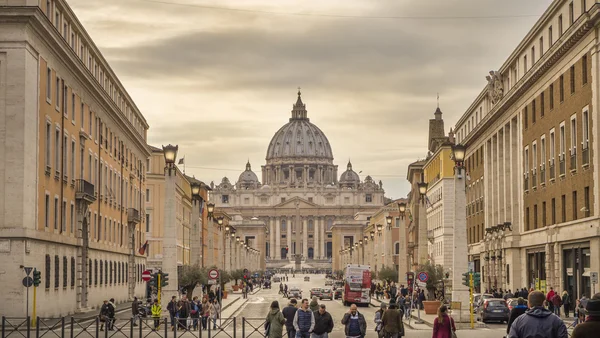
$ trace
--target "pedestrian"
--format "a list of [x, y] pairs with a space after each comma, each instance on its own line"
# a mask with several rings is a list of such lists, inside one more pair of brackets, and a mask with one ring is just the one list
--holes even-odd
[[202, 329], [206, 330], [208, 327], [208, 319], [210, 315], [210, 304], [207, 297], [204, 297], [202, 303]]
[[313, 313], [309, 308], [309, 304], [308, 299], [302, 299], [301, 306], [296, 312], [294, 317], [293, 324], [294, 328], [296, 331], [296, 338], [309, 338], [314, 328], [315, 323], [315, 319]]
[[383, 329], [383, 325], [382, 321], [383, 315], [387, 308], [385, 303], [381, 302], [380, 309], [375, 312], [374, 323], [375, 321], [375, 331], [377, 332], [378, 336], [379, 337], [383, 337], [383, 333], [384, 333]]
[[405, 308], [404, 314], [405, 312], [405, 318], [408, 319], [411, 315], [412, 309], [411, 305], [411, 301], [410, 296], [406, 295], [408, 296], [404, 297], [404, 310]]
[[418, 297], [419, 303], [419, 307], [422, 311], [424, 309], [423, 304], [424, 301], [426, 301], [426, 296], [425, 298], [424, 290], [421, 290]]
[[137, 321], [139, 317], [139, 309], [141, 302], [137, 300], [139, 299], [136, 297], [135, 296], [131, 306], [132, 312], [132, 325], [134, 326], [138, 326], [137, 323]]
[[522, 315], [515, 319], [509, 331], [508, 338], [548, 337], [559, 338], [568, 338], [567, 328], [563, 321], [551, 311], [543, 307], [544, 301], [547, 297], [540, 291], [534, 291], [529, 293], [528, 304], [529, 309]]
[[598, 337], [600, 330], [600, 293], [596, 293], [587, 303], [586, 308], [587, 318], [585, 322], [580, 324], [576, 326], [572, 334], [572, 338], [594, 338]]
[[402, 322], [403, 315], [403, 311], [401, 311], [396, 303], [391, 303], [389, 309], [385, 311], [382, 320], [384, 335], [385, 338], [396, 338], [405, 336], [403, 321]]
[[358, 312], [356, 304], [352, 304], [348, 312], [344, 316], [341, 322], [345, 327], [345, 334], [347, 338], [364, 338], [366, 334], [367, 326], [366, 320], [362, 314]]
[[202, 305], [199, 300], [197, 296], [194, 296], [190, 305], [191, 310], [190, 312], [190, 316], [192, 319], [192, 328], [194, 331], [198, 329], [199, 320], [201, 313]]
[[312, 300], [310, 303], [310, 309], [313, 313], [314, 312], [318, 311], [319, 307], [318, 301], [316, 296], [314, 296], [313, 295]]
[[108, 311], [107, 330], [113, 331], [114, 329], [115, 317], [115, 313], [116, 307], [114, 303], [114, 298], [111, 298], [108, 303]]
[[167, 307], [167, 311], [168, 311], [170, 316], [171, 330], [174, 330], [175, 326], [175, 321], [177, 314], [178, 309], [178, 305], [176, 300], [176, 296], [172, 296], [171, 300], [168, 304]]
[[566, 318], [569, 318], [569, 314], [571, 303], [570, 296], [569, 294], [565, 289], [562, 294], [562, 298], [561, 300], [562, 302], [565, 315]]
[[332, 317], [326, 310], [326, 304], [320, 304], [318, 309], [313, 315], [315, 320], [315, 324], [312, 333], [311, 338], [328, 338], [328, 334], [332, 332], [334, 325]]
[[434, 319], [433, 332], [432, 338], [452, 338], [452, 333], [456, 331], [454, 320], [448, 315], [448, 309], [444, 304], [438, 308], [437, 317]]
[[554, 308], [553, 297], [554, 299], [555, 292], [553, 289], [553, 287], [550, 287], [550, 289], [547, 294], [546, 296], [546, 300], [548, 308], [548, 310], [549, 310], [554, 313]]
[[220, 305], [217, 299], [214, 299], [210, 306], [210, 318], [212, 319], [213, 323], [213, 330], [216, 330], [217, 328], [216, 324], [218, 317], [219, 319], [220, 311]]
[[270, 338], [282, 338], [283, 332], [283, 326], [286, 322], [285, 318], [280, 310], [278, 301], [273, 301], [270, 306], [270, 310], [265, 320], [265, 331], [266, 329], [265, 337]]
[[108, 301], [106, 300], [104, 300], [100, 310], [99, 319], [101, 323], [100, 330], [100, 331], [104, 331], [104, 324], [107, 323], [107, 330], [108, 328], [108, 324], [107, 322], [109, 317], [108, 316]]
[[160, 326], [160, 319], [162, 312], [162, 308], [160, 304], [157, 299], [155, 299], [153, 304], [151, 307], [151, 315], [154, 320], [154, 324], [153, 331], [159, 330]]
[[186, 296], [184, 294], [178, 304], [178, 328], [183, 330], [187, 330], [188, 328], [187, 322], [189, 315], [190, 317], [191, 308]]
[[552, 302], [555, 314], [560, 317], [560, 309], [562, 305], [562, 299], [558, 292], [556, 292], [553, 297], [552, 300]]
[[286, 319], [286, 323], [285, 323], [288, 336], [288, 338], [295, 338], [296, 332], [293, 324], [294, 322], [294, 318], [297, 311], [297, 303], [296, 299], [292, 299], [288, 305], [288, 306], [283, 309], [282, 312], [283, 315]]
[[511, 310], [507, 327], [507, 334], [511, 333], [510, 332], [510, 329], [515, 319], [523, 314], [527, 311], [527, 307], [525, 299], [521, 297], [520, 296], [517, 300], [517, 305]]

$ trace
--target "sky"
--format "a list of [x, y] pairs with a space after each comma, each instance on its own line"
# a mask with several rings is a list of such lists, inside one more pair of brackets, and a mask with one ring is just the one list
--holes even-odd
[[310, 118], [328, 137], [340, 176], [350, 158], [361, 179], [370, 174], [376, 181], [382, 180], [387, 198], [405, 197], [410, 188], [406, 179], [407, 165], [426, 156], [428, 124], [437, 106], [437, 94], [447, 133], [485, 86], [488, 71], [498, 69], [550, 4], [551, 0], [282, 0], [67, 0], [70, 5], [149, 123], [148, 144], [179, 144], [179, 157], [185, 156], [186, 173], [206, 182], [219, 183], [224, 175], [235, 182], [249, 159], [259, 178], [271, 137], [289, 120], [299, 86]]

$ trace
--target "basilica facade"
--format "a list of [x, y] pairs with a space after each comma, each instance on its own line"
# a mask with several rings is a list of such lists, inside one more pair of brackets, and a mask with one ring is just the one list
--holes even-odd
[[266, 154], [266, 163], [261, 167], [261, 181], [253, 170], [249, 161], [237, 181], [233, 183], [225, 176], [218, 185], [212, 184], [212, 198], [216, 207], [226, 213], [240, 224], [237, 231], [243, 235], [243, 219], [263, 222], [265, 229], [265, 240], [255, 241], [264, 245], [260, 250], [268, 262], [267, 266], [272, 267], [287, 263], [295, 255], [300, 255], [303, 261], [326, 262], [333, 256], [333, 250], [341, 249], [332, 247], [332, 226], [355, 222], [360, 215], [375, 213], [385, 202], [384, 192], [381, 181], [377, 182], [368, 175], [362, 181], [349, 162], [344, 172], [338, 177], [338, 166], [334, 164], [333, 150], [323, 131], [310, 121], [307, 115], [306, 105], [302, 101], [300, 91], [293, 107], [289, 121], [276, 132], [269, 144]]

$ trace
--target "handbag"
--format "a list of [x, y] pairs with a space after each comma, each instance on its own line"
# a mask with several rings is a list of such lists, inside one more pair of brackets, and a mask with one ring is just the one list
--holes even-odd
[[449, 329], [451, 337], [452, 338], [457, 338], [457, 336], [454, 330], [452, 330], [452, 326], [453, 320], [450, 314], [448, 314], [449, 318]]
[[270, 330], [271, 323], [268, 321], [267, 321], [264, 326], [265, 330], [264, 335], [266, 337], [268, 337]]

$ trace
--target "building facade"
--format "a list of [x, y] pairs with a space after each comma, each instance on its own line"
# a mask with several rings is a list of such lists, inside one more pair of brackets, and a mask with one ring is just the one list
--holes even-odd
[[3, 273], [3, 306], [19, 317], [26, 314], [26, 290], [20, 282], [26, 274], [21, 267], [31, 267], [41, 271], [41, 284], [37, 293], [37, 314], [42, 317], [66, 315], [101, 305], [108, 293], [120, 303], [144, 292], [141, 277], [146, 258], [136, 253], [145, 240], [143, 209], [146, 158], [150, 155], [146, 142], [148, 124], [96, 46], [64, 0], [37, 1], [17, 0], [6, 3], [0, 13], [0, 89], [0, 143], [6, 145], [0, 152], [0, 269]]
[[238, 214], [244, 219], [257, 218], [267, 226], [269, 233], [263, 247], [259, 248], [272, 267], [289, 264], [292, 255], [301, 255], [304, 261], [313, 261], [312, 265], [317, 266], [320, 262], [326, 264], [336, 250], [341, 249], [332, 247], [331, 229], [335, 221], [351, 221], [357, 213], [364, 211], [373, 212], [384, 204], [384, 192], [381, 181], [377, 184], [369, 175], [362, 181], [349, 162], [345, 172], [338, 178], [337, 167], [333, 162], [333, 153], [326, 135], [308, 119], [305, 105], [298, 91], [297, 102], [293, 105], [292, 116], [287, 124], [276, 132], [267, 148], [266, 163], [262, 168], [262, 184], [258, 179], [249, 162], [236, 183], [232, 185], [228, 178], [223, 178], [220, 184], [214, 186], [213, 194], [216, 206], [231, 215]]
[[424, 173], [423, 169], [426, 162], [425, 160], [420, 160], [409, 164], [407, 172], [407, 179], [410, 183], [411, 189], [408, 195], [406, 210], [404, 216], [408, 222], [407, 229], [407, 238], [408, 242], [407, 249], [409, 260], [409, 268], [415, 272], [419, 264], [423, 264], [428, 261], [428, 255], [427, 222], [425, 200], [421, 198], [418, 187], [418, 183], [424, 182]]
[[594, 153], [599, 125], [595, 108], [598, 104], [598, 81], [597, 32], [600, 21], [600, 5], [596, 2], [556, 0], [550, 6], [498, 71], [489, 72], [488, 84], [456, 124], [457, 141], [467, 146], [466, 166], [471, 178], [467, 187], [469, 256], [483, 276], [482, 287], [510, 289], [529, 287], [567, 290], [573, 298], [592, 293], [591, 273], [600, 271], [600, 246], [598, 188], [598, 158]]

